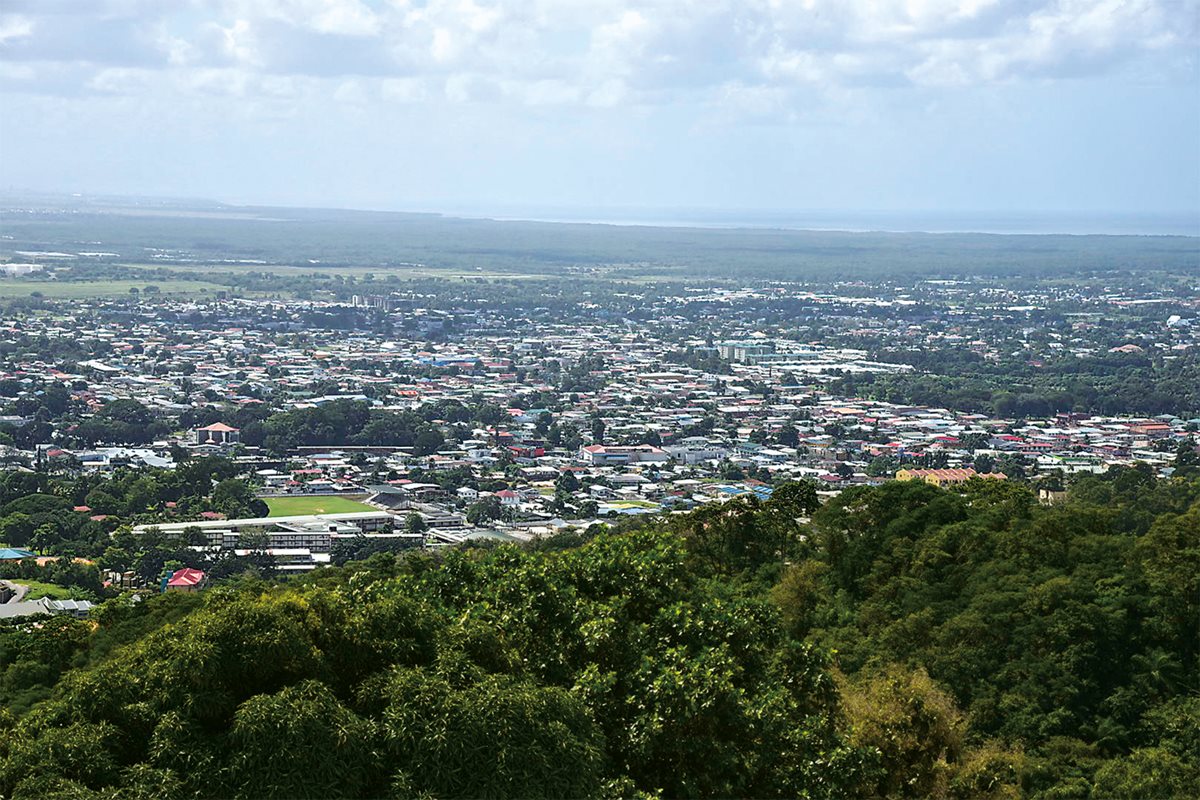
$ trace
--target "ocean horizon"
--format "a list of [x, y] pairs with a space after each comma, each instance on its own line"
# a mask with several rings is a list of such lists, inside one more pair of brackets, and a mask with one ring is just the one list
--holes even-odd
[[806, 230], [861, 232], [1109, 235], [1200, 236], [1200, 215], [1181, 213], [980, 212], [802, 211], [793, 212], [671, 209], [525, 209], [498, 213], [475, 209], [445, 210], [446, 215], [485, 218], [500, 221], [522, 221], [659, 227]]

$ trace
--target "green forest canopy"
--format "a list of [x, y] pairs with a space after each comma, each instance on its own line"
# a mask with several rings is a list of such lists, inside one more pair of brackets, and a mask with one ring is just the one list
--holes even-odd
[[740, 500], [629, 531], [568, 534], [527, 549], [506, 546], [400, 558], [387, 554], [283, 584], [253, 582], [217, 588], [200, 598], [156, 597], [135, 605], [117, 599], [102, 607], [98, 629], [60, 618], [42, 627], [11, 626], [0, 633], [0, 679], [9, 690], [43, 665], [57, 671], [52, 697], [7, 720], [0, 744], [0, 794], [11, 797], [560, 797], [609, 796], [1004, 797], [1077, 798], [1197, 796], [1200, 754], [1196, 619], [1200, 618], [1200, 480], [1157, 480], [1144, 469], [1118, 469], [1077, 482], [1066, 504], [1045, 509], [1023, 485], [977, 481], [959, 494], [912, 482], [848, 490], [801, 522], [814, 505], [811, 491], [798, 484], [764, 504]]

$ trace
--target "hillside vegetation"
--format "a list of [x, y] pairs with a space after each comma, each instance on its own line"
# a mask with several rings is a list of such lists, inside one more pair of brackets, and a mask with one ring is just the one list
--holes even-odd
[[1135, 468], [1078, 482], [1066, 504], [1044, 509], [1023, 486], [988, 482], [954, 493], [911, 482], [848, 491], [816, 512], [812, 488], [792, 483], [764, 504], [736, 501], [637, 529], [563, 535], [526, 549], [505, 545], [399, 559], [387, 554], [287, 583], [243, 582], [193, 597], [107, 602], [95, 629], [70, 620], [0, 631], [0, 679], [9, 690], [42, 663], [60, 671], [51, 697], [1, 722], [0, 795], [16, 798], [89, 797], [1029, 797], [1052, 798], [1191, 797], [1200, 793], [1200, 709], [1196, 671], [1200, 532], [1200, 480], [1162, 482]]

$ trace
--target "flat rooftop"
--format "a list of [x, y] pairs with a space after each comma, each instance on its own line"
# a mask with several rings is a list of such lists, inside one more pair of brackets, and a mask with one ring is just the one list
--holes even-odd
[[215, 530], [229, 530], [240, 527], [271, 527], [293, 525], [313, 525], [323, 523], [352, 522], [364, 520], [391, 518], [395, 516], [388, 511], [372, 511], [252, 518], [212, 520], [202, 520], [138, 525], [133, 528], [133, 533], [144, 533], [153, 528], [168, 532], [175, 532], [194, 527], [204, 531]]

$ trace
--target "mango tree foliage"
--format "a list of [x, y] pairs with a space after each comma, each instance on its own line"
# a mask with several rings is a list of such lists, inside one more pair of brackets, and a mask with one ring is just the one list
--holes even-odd
[[[898, 665], [906, 675], [923, 669], [966, 714], [967, 739], [981, 743], [990, 738], [1022, 748], [1023, 788], [1033, 796], [1068, 797], [1093, 796], [1135, 796], [1142, 780], [1141, 796], [1193, 796], [1180, 788], [1191, 771], [1170, 782], [1164, 776], [1190, 757], [1178, 748], [1166, 747], [1155, 713], [1200, 690], [1200, 480], [1159, 480], [1140, 466], [1076, 480], [1065, 504], [1042, 508], [1024, 487], [979, 481], [952, 492], [913, 482], [846, 491], [815, 513], [809, 530], [817, 547], [797, 554], [770, 593], [791, 632], [837, 652], [838, 666], [852, 676], [874, 675]], [[850, 704], [852, 716], [884, 704]], [[954, 791], [955, 781], [949, 778], [928, 792]], [[961, 754], [961, 762], [978, 762], [982, 751]], [[912, 753], [891, 759], [917, 767]], [[893, 785], [882, 793], [904, 793]]]
[[388, 553], [291, 581], [242, 580], [191, 598], [105, 605], [94, 622], [15, 627], [0, 639], [8, 689], [36, 679], [52, 686], [0, 714], [0, 797], [569, 797], [610, 796], [1051, 798], [1194, 797], [1200, 759], [1196, 630], [1200, 480], [1157, 480], [1143, 469], [1075, 480], [1065, 504], [1044, 508], [1022, 487], [980, 481], [951, 492], [915, 482], [848, 490], [814, 512], [808, 487], [785, 490], [767, 502], [741, 498], [639, 529], [640, 522], [575, 537], [562, 546], [471, 548], [401, 557]]
[[99, 665], [67, 672], [52, 697], [21, 718], [0, 745], [0, 792], [7, 796], [152, 796], [158, 792], [194, 797], [578, 797], [641, 792], [666, 796], [845, 796], [874, 769], [876, 751], [852, 746], [841, 732], [837, 689], [820, 652], [785, 635], [773, 608], [763, 600], [741, 595], [691, 569], [685, 541], [662, 530], [600, 535], [585, 547], [560, 552], [467, 551], [390, 563], [398, 573], [352, 570], [303, 584], [211, 590], [200, 609], [144, 635]]

